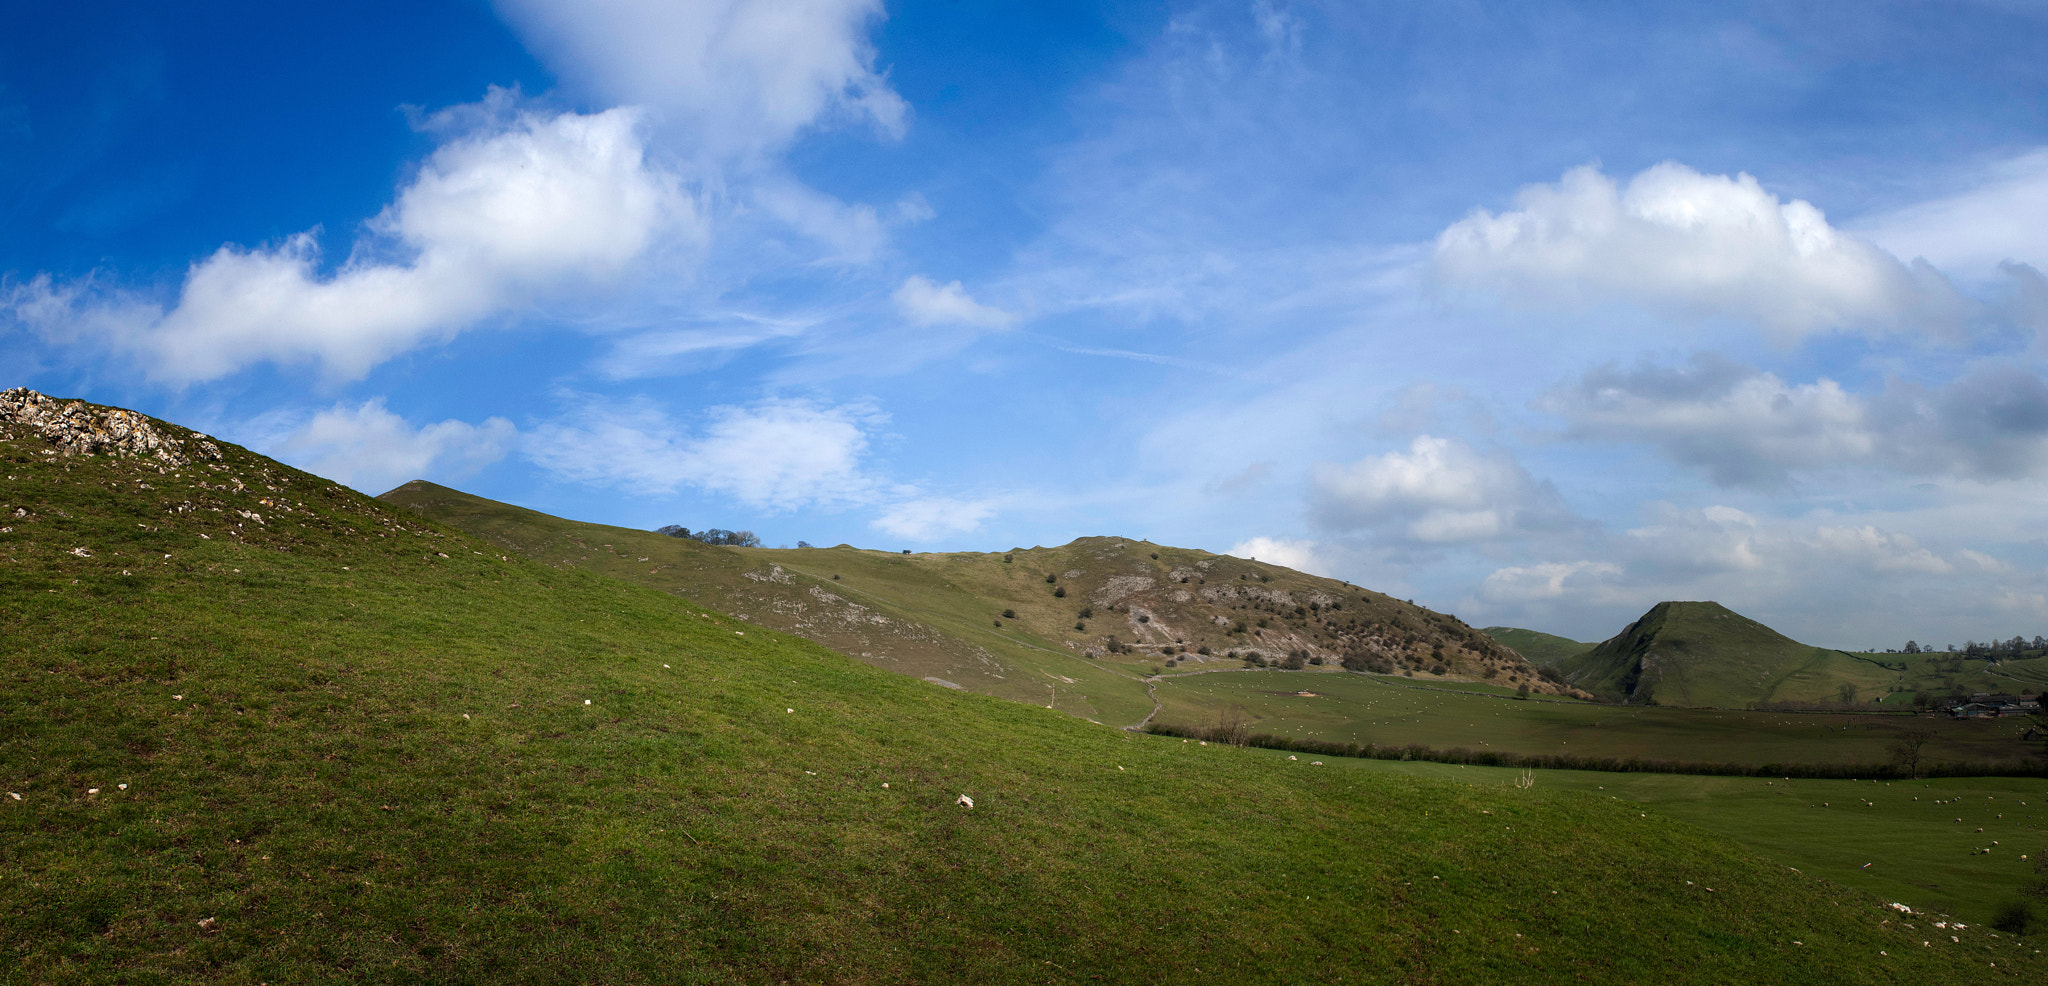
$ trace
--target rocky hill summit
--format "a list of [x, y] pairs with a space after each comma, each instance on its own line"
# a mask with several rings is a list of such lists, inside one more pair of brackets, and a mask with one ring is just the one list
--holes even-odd
[[193, 450], [187, 453], [188, 439], [175, 437], [144, 415], [124, 409], [56, 399], [22, 386], [0, 392], [0, 427], [9, 428], [11, 438], [23, 431], [41, 438], [52, 446], [45, 455], [105, 455], [152, 458], [162, 472], [189, 465], [195, 459], [218, 461], [223, 458], [219, 447], [203, 434], [188, 432]]

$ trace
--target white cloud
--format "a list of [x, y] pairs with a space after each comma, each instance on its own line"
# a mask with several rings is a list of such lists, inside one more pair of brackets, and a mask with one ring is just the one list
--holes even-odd
[[389, 206], [367, 224], [370, 234], [333, 273], [322, 273], [317, 231], [295, 234], [277, 246], [248, 249], [228, 244], [190, 269], [177, 304], [166, 312], [129, 298], [105, 296], [86, 283], [58, 286], [40, 278], [8, 299], [13, 314], [50, 335], [104, 337], [141, 358], [152, 377], [180, 384], [215, 379], [257, 362], [318, 363], [334, 378], [356, 378], [390, 357], [429, 340], [445, 338], [571, 283], [601, 281], [617, 276], [663, 234], [694, 227], [694, 210], [669, 177], [646, 164], [632, 111], [546, 115], [512, 110], [510, 95], [496, 90], [485, 104], [436, 117], [438, 127], [464, 119], [490, 120], [485, 128], [442, 144]]
[[891, 296], [898, 310], [909, 322], [916, 326], [951, 325], [998, 329], [1007, 327], [1015, 322], [1015, 316], [1002, 310], [976, 302], [966, 291], [959, 280], [941, 286], [921, 276], [911, 276]]
[[831, 407], [803, 400], [766, 400], [751, 405], [712, 407], [695, 433], [649, 405], [618, 406], [591, 397], [576, 413], [533, 430], [524, 441], [525, 454], [542, 467], [573, 481], [654, 494], [690, 487], [731, 496], [755, 508], [775, 509], [868, 502], [876, 496], [878, 484], [861, 469], [869, 441], [864, 426], [878, 420], [875, 412], [860, 406]]
[[1861, 232], [1899, 256], [1924, 257], [1946, 270], [1968, 277], [1989, 277], [2005, 260], [2048, 267], [2048, 149], [2037, 149], [1994, 163], [1969, 180], [1970, 187], [1960, 193], [1907, 207], [1858, 225]]
[[1422, 435], [1414, 438], [1408, 451], [1369, 456], [1348, 465], [1323, 464], [1315, 470], [1312, 507], [1319, 520], [1330, 528], [1343, 530], [1387, 526], [1395, 527], [1408, 539], [1431, 544], [1488, 541], [1567, 524], [1571, 519], [1551, 485], [1536, 481], [1507, 453], [1482, 454], [1459, 440]]
[[1624, 189], [1590, 165], [1571, 170], [1555, 185], [1529, 185], [1517, 195], [1518, 210], [1496, 214], [1481, 209], [1447, 228], [1437, 238], [1432, 273], [1445, 286], [1496, 291], [1516, 300], [1573, 307], [1621, 300], [1688, 317], [1731, 316], [1753, 320], [1785, 336], [1842, 328], [1884, 330], [1910, 325], [1951, 332], [1968, 313], [1967, 305], [1940, 274], [1923, 263], [1905, 264], [1861, 237], [1833, 228], [1819, 209], [1804, 200], [1781, 201], [1748, 175], [1707, 175], [1668, 161], [1638, 173]]
[[1773, 374], [1704, 353], [1682, 368], [1595, 369], [1538, 400], [1535, 406], [1565, 418], [1569, 437], [1587, 440], [1638, 441], [1654, 445], [1676, 462], [1705, 470], [1713, 481], [1724, 486], [1785, 487], [1795, 472], [1850, 465], [1887, 466], [1907, 473], [1956, 475], [1981, 480], [2011, 479], [2048, 472], [2048, 382], [2033, 372], [2006, 363], [1986, 363], [1935, 389], [1894, 379], [1882, 393], [1869, 397], [1849, 393], [1828, 378], [1794, 386]]
[[1310, 574], [1328, 575], [1330, 567], [1319, 553], [1317, 542], [1309, 540], [1293, 540], [1264, 537], [1255, 537], [1238, 543], [1226, 551], [1227, 555], [1263, 561]]
[[1810, 384], [1789, 385], [1777, 376], [1709, 354], [1701, 354], [1684, 368], [1668, 369], [1646, 365], [1626, 371], [1610, 367], [1597, 369], [1540, 399], [1535, 406], [1566, 418], [1571, 438], [1648, 441], [1678, 462], [1705, 469], [1716, 484], [1783, 487], [1791, 469], [1866, 458], [1876, 450], [1878, 439], [1863, 401], [1826, 378]]
[[879, 530], [915, 541], [931, 541], [947, 535], [971, 532], [978, 529], [996, 510], [996, 504], [989, 500], [966, 500], [943, 497], [924, 497], [897, 503], [886, 510], [872, 525]]
[[[1717, 505], [1694, 511], [1660, 506], [1656, 523], [1629, 530], [1621, 552], [1629, 557], [1630, 574], [1649, 582], [1671, 577], [1729, 574], [1789, 587], [1820, 576], [1845, 584], [1876, 575], [1906, 574], [1947, 575], [1956, 569], [1955, 563], [1918, 543], [1911, 535], [1869, 523], [1769, 519], [1732, 507]], [[1964, 561], [1973, 569], [1982, 567], [1973, 557]]]
[[878, 0], [501, 0], [497, 7], [557, 72], [613, 102], [654, 107], [668, 124], [683, 130], [693, 148], [716, 158], [745, 158], [774, 152], [814, 123], [835, 117], [865, 119], [886, 135], [902, 134], [910, 109], [874, 68], [874, 51], [865, 37], [871, 24], [884, 16]]
[[1524, 566], [1503, 567], [1489, 574], [1481, 583], [1478, 593], [1481, 598], [1491, 603], [1525, 603], [1561, 599], [1569, 593], [1577, 594], [1612, 581], [1623, 573], [1620, 566], [1608, 562], [1576, 561], [1563, 563], [1541, 563]]
[[380, 398], [352, 407], [341, 403], [302, 419], [294, 415], [272, 415], [251, 423], [248, 430], [254, 432], [253, 447], [305, 470], [374, 495], [416, 478], [452, 482], [466, 477], [502, 458], [516, 438], [516, 428], [506, 419], [493, 417], [476, 426], [453, 419], [416, 428], [388, 409]]

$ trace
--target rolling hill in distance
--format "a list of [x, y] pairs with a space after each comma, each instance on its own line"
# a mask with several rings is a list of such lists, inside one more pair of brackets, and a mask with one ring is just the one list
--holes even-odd
[[1801, 643], [1713, 601], [1669, 601], [1658, 604], [1609, 640], [1592, 645], [1521, 628], [1491, 627], [1483, 631], [1538, 665], [1554, 668], [1571, 684], [1608, 700], [1622, 703], [1739, 709], [1777, 704], [1852, 706], [1871, 703], [1910, 704], [1918, 693], [1965, 694], [1975, 691], [2039, 691], [2048, 686], [2048, 655], [1996, 662], [1932, 653], [1913, 655], [1835, 650]]
[[[987, 620], [990, 659], [1028, 669], [996, 643], [1015, 636], [1106, 681], [1199, 636], [1172, 580], [1097, 607], [1171, 628], [1149, 636], [1114, 618], [1145, 652], [1124, 662], [1072, 653], [1043, 600], [1093, 599], [1118, 577], [1189, 567], [1228, 587], [1264, 573], [1300, 604], [1318, 583], [1136, 543], [1078, 542], [1030, 570], [1023, 552], [959, 563], [827, 549], [813, 585], [773, 559], [800, 553], [705, 552], [672, 539], [671, 571], [701, 565], [709, 603], [737, 597], [753, 621], [580, 563], [552, 541], [527, 554], [180, 427], [124, 411], [10, 391], [0, 398], [0, 701], [0, 982], [1402, 982], [1954, 983], [2038, 979], [2047, 969], [2032, 946], [1973, 924], [1937, 935], [1859, 884], [1816, 876], [1658, 808], [1593, 790], [1491, 774], [1405, 771], [1149, 735], [1056, 712], [882, 669], [760, 622], [785, 603], [899, 566], [935, 588], [954, 580], [956, 621]], [[1323, 589], [1346, 621], [1275, 621], [1271, 609], [1230, 609], [1297, 650], [1344, 645], [1348, 627], [1437, 626], [1447, 654], [1500, 668], [1520, 666], [1421, 614]], [[1967, 816], [1977, 827], [2021, 825], [2030, 788], [2013, 786]], [[876, 615], [948, 630], [935, 603], [915, 610], [875, 594]], [[1744, 796], [1780, 791], [1781, 813], [1825, 820], [1804, 795], [1756, 779]], [[632, 542], [591, 540], [584, 555], [656, 567]], [[1406, 674], [1326, 676], [1424, 693]], [[1317, 675], [1248, 670], [1168, 680], [1186, 682]], [[926, 668], [973, 669], [935, 642]], [[1490, 699], [1502, 710], [1585, 706]], [[990, 601], [1010, 602], [1017, 618], [985, 617]]]

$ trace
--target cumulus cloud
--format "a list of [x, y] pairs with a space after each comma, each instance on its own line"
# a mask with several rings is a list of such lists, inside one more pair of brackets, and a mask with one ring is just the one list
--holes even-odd
[[436, 128], [485, 119], [487, 125], [449, 139], [428, 159], [390, 205], [368, 223], [368, 234], [338, 268], [325, 273], [316, 230], [297, 234], [276, 245], [251, 249], [228, 244], [190, 269], [176, 304], [167, 310], [136, 299], [98, 292], [89, 281], [60, 285], [41, 277], [12, 293], [8, 304], [14, 316], [52, 336], [100, 337], [139, 356], [153, 378], [178, 383], [212, 380], [257, 362], [316, 363], [336, 378], [356, 378], [390, 357], [427, 341], [447, 337], [566, 285], [615, 278], [664, 233], [694, 228], [693, 208], [671, 178], [646, 162], [632, 110], [547, 115], [515, 110], [510, 95], [498, 90], [485, 104], [435, 118]]
[[1803, 200], [1782, 201], [1748, 175], [1705, 175], [1672, 161], [1639, 172], [1623, 187], [1590, 165], [1570, 170], [1559, 183], [1527, 186], [1517, 196], [1517, 209], [1497, 214], [1480, 209], [1441, 232], [1434, 246], [1433, 275], [1444, 286], [1497, 292], [1513, 300], [1576, 307], [1620, 300], [1687, 317], [1728, 316], [1753, 320], [1786, 337], [1833, 329], [1888, 330], [1910, 325], [1946, 332], [1955, 329], [1970, 309], [1943, 276], [1921, 260], [1906, 264], [1859, 236], [1832, 227], [1818, 208]]
[[621, 406], [592, 397], [576, 413], [533, 430], [524, 443], [525, 454], [540, 466], [573, 481], [649, 494], [668, 493], [687, 487], [731, 496], [752, 507], [777, 510], [809, 505], [831, 506], [871, 501], [878, 492], [877, 483], [861, 467], [868, 445], [867, 427], [880, 419], [873, 410], [857, 405], [831, 406], [803, 400], [774, 399], [743, 406], [711, 407], [694, 430], [648, 404]]
[[730, 159], [770, 154], [816, 122], [836, 118], [868, 122], [887, 136], [902, 134], [910, 109], [874, 65], [874, 52], [865, 34], [884, 15], [880, 0], [508, 0], [499, 0], [497, 8], [556, 72], [612, 102], [656, 108], [665, 123], [683, 130], [693, 146], [714, 157]]
[[1622, 574], [1621, 567], [1612, 563], [1583, 561], [1555, 562], [1503, 567], [1489, 574], [1482, 582], [1478, 591], [1480, 598], [1492, 603], [1524, 603], [1562, 599], [1568, 595], [1578, 595], [1611, 582]]
[[289, 414], [267, 416], [249, 425], [253, 447], [302, 469], [374, 495], [415, 478], [458, 481], [501, 459], [518, 437], [513, 423], [495, 416], [477, 425], [451, 419], [417, 428], [389, 410], [380, 398], [353, 406], [339, 404], [306, 417]]
[[1539, 400], [1537, 406], [1567, 419], [1570, 437], [1587, 440], [1630, 440], [1650, 442], [1675, 461], [1705, 470], [1716, 484], [1784, 487], [1792, 468], [1860, 459], [1872, 455], [1879, 442], [1863, 401], [1826, 378], [1810, 384], [1790, 385], [1777, 376], [1712, 354], [1701, 354], [1684, 367], [1598, 368]]
[[[1769, 519], [1725, 505], [1690, 510], [1660, 505], [1654, 523], [1627, 531], [1624, 547], [1632, 574], [1653, 578], [1683, 575], [1732, 574], [1786, 584], [1824, 575], [1843, 578], [1874, 574], [1946, 575], [1954, 571], [1957, 563], [1923, 546], [1911, 535], [1868, 523], [1832, 523], [1828, 521]], [[1963, 563], [1981, 569], [1976, 552]]]
[[871, 524], [876, 529], [915, 541], [931, 541], [947, 535], [967, 533], [979, 529], [984, 522], [996, 512], [996, 504], [989, 500], [967, 500], [944, 497], [921, 497], [898, 503], [890, 507]]
[[1015, 316], [1002, 310], [976, 302], [957, 280], [944, 285], [939, 285], [921, 276], [911, 276], [893, 293], [892, 298], [899, 312], [908, 321], [915, 326], [953, 325], [995, 329], [1006, 328], [1015, 322]]
[[1551, 484], [1537, 482], [1507, 452], [1483, 453], [1458, 440], [1424, 435], [1414, 438], [1408, 450], [1367, 457], [1347, 465], [1323, 464], [1314, 472], [1312, 508], [1318, 520], [1331, 529], [1350, 530], [1372, 527], [1396, 530], [1408, 540], [1437, 544], [1490, 541], [1569, 524], [1571, 517]]
[[1310, 540], [1294, 540], [1265, 537], [1255, 537], [1238, 543], [1226, 551], [1227, 555], [1263, 561], [1310, 574], [1328, 575], [1330, 568], [1325, 558], [1320, 554], [1317, 542]]
[[1629, 370], [1598, 368], [1536, 401], [1537, 407], [1565, 418], [1568, 436], [1582, 440], [1637, 441], [1653, 445], [1676, 462], [1700, 469], [1719, 485], [1782, 488], [1798, 470], [1855, 465], [1884, 466], [1911, 473], [1955, 475], [1978, 480], [2014, 479], [2048, 472], [2048, 383], [2035, 373], [2007, 363], [1986, 363], [1937, 388], [1895, 379], [1877, 396], [1857, 395], [1826, 379], [1792, 385], [1774, 374], [1708, 354], [1675, 369], [1644, 364]]

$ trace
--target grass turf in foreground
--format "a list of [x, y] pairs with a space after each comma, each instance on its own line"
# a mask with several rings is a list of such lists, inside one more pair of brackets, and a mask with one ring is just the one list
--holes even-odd
[[[1532, 774], [1536, 785], [1639, 804], [1746, 845], [1803, 873], [1976, 924], [1988, 924], [2001, 904], [2027, 900], [2027, 890], [2043, 882], [2039, 863], [2048, 855], [2048, 781], [2022, 778], [1959, 778], [1911, 781], [1802, 780], [1543, 770]], [[1521, 770], [1399, 761], [1363, 761], [1332, 757], [1326, 763], [1385, 773], [1462, 781], [1486, 787], [1511, 785]], [[2032, 901], [2035, 913], [2048, 914], [2048, 901]]]
[[451, 533], [403, 524], [339, 490], [298, 504], [281, 543], [208, 511], [165, 518], [138, 508], [89, 461], [42, 467], [8, 492], [43, 520], [0, 561], [0, 787], [0, 887], [0, 981], [11, 982], [1265, 982], [1970, 982], [2043, 971], [1985, 937], [1922, 950], [1867, 896], [1805, 878], [1663, 814], [1547, 788], [1487, 790], [1425, 778], [1318, 769], [1262, 753], [1130, 735], [1029, 706], [943, 690], [631, 586], [491, 554]]

